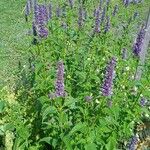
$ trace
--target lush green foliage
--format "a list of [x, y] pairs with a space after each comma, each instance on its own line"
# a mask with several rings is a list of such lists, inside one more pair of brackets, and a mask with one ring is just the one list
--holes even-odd
[[[3, 89], [1, 96], [4, 100], [0, 102], [0, 114], [3, 118], [0, 124], [0, 133], [1, 137], [8, 137], [9, 141], [5, 140], [6, 146], [11, 147], [15, 150], [43, 150], [52, 148], [54, 149], [83, 150], [81, 149], [90, 150], [110, 150], [123, 149], [120, 144], [126, 141], [132, 136], [135, 123], [141, 121], [142, 114], [149, 114], [148, 109], [138, 104], [143, 95], [146, 99], [150, 99], [150, 86], [147, 79], [150, 78], [148, 71], [150, 65], [148, 60], [145, 66], [144, 75], [140, 82], [135, 81], [134, 77], [136, 70], [138, 59], [133, 57], [132, 51], [132, 47], [135, 36], [143, 19], [144, 10], [149, 3], [148, 0], [142, 4], [132, 5], [128, 7], [123, 6], [122, 1], [118, 1], [119, 7], [119, 11], [116, 16], [112, 16], [112, 12], [116, 1], [111, 2], [107, 15], [111, 16], [111, 30], [106, 34], [103, 33], [104, 23], [101, 27], [101, 33], [91, 36], [93, 29], [90, 27], [94, 25], [93, 10], [97, 3], [95, 2], [87, 1], [84, 6], [88, 13], [89, 17], [85, 20], [83, 27], [79, 29], [77, 24], [78, 16], [78, 1], [72, 11], [67, 5], [67, 17], [61, 18], [54, 17], [48, 24], [49, 32], [48, 38], [41, 41], [36, 46], [31, 46], [27, 51], [30, 55], [29, 62], [26, 66], [19, 62], [19, 67], [17, 73], [17, 79], [14, 90], [15, 95], [8, 98]], [[109, 105], [110, 99], [101, 95], [101, 91], [105, 70], [107, 63], [112, 56], [117, 57], [116, 75], [113, 88], [113, 96], [111, 97], [112, 105]], [[61, 60], [64, 62], [65, 72], [65, 85], [66, 97], [57, 97], [53, 99], [48, 98], [48, 94], [55, 92], [56, 70], [57, 62]], [[138, 10], [140, 15], [136, 20], [132, 19], [130, 25], [128, 22], [133, 13]], [[126, 61], [122, 59], [122, 48], [127, 48], [128, 52], [128, 57]], [[61, 25], [64, 21], [68, 24], [68, 28], [64, 29]], [[88, 103], [85, 99], [86, 96], [91, 96], [92, 100]], [[7, 99], [16, 99], [10, 103]], [[60, 1], [60, 6], [63, 6], [63, 1]]]

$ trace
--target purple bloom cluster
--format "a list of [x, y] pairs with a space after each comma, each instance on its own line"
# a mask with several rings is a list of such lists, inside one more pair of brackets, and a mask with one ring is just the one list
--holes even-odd
[[138, 17], [139, 13], [138, 15], [138, 12], [135, 12], [133, 16], [133, 19], [137, 19], [135, 18]]
[[107, 10], [108, 10], [110, 2], [110, 0], [106, 0], [106, 6]]
[[55, 85], [55, 91], [56, 89], [55, 94], [55, 96], [58, 97], [64, 97], [65, 96], [64, 81], [64, 65], [62, 61], [59, 61], [57, 67], [57, 77]]
[[110, 19], [108, 15], [106, 18], [106, 24], [104, 29], [104, 33], [107, 33], [110, 29]]
[[102, 88], [102, 95], [105, 96], [111, 96], [112, 94], [113, 78], [114, 80], [115, 70], [116, 62], [117, 62], [115, 57], [112, 57], [109, 63], [106, 68], [106, 71], [104, 81]]
[[39, 36], [39, 37], [44, 38], [46, 38], [48, 35], [48, 30], [45, 25], [46, 25], [46, 24], [48, 20], [48, 14], [47, 9], [45, 5], [38, 5], [36, 4], [34, 8], [35, 8], [35, 13], [34, 11], [35, 17], [35, 23], [37, 27], [37, 32]]
[[57, 6], [56, 11], [56, 17], [60, 17], [61, 15], [61, 11], [60, 6]]
[[105, 21], [106, 11], [106, 7], [104, 7], [102, 13], [101, 19], [101, 23], [103, 23], [104, 19]]
[[127, 7], [130, 3], [130, 1], [128, 0], [123, 0], [124, 5]]
[[145, 29], [143, 26], [137, 36], [136, 40], [133, 46], [133, 52], [135, 56], [139, 56], [140, 52], [141, 52], [144, 38], [145, 34]]
[[30, 13], [30, 5], [28, 0], [27, 0], [25, 8], [25, 17], [26, 21], [28, 21], [28, 17]]
[[96, 15], [96, 13], [97, 9], [95, 7], [93, 14], [94, 18]]
[[33, 8], [33, 4], [32, 0], [29, 0], [30, 10], [34, 9]]
[[79, 8], [78, 23], [79, 28], [83, 26], [83, 23], [84, 19], [83, 21], [84, 17], [83, 19], [84, 15], [83, 7], [81, 5]]
[[127, 59], [127, 50], [128, 49], [124, 48], [122, 50], [122, 59], [125, 60]]
[[69, 4], [72, 10], [73, 6], [73, 0], [69, 0]]
[[136, 145], [138, 141], [138, 138], [135, 136], [133, 136], [130, 140], [128, 144], [128, 150], [136, 150]]
[[48, 6], [48, 20], [52, 19], [52, 5], [51, 2]]
[[147, 102], [148, 101], [144, 98], [141, 98], [140, 103], [140, 104], [142, 107], [146, 106]]
[[118, 5], [116, 5], [115, 4], [114, 9], [112, 13], [113, 17], [114, 16], [118, 13]]
[[100, 17], [100, 9], [98, 8], [96, 9], [95, 20], [95, 24], [94, 33], [99, 33], [100, 31], [100, 20], [101, 22]]

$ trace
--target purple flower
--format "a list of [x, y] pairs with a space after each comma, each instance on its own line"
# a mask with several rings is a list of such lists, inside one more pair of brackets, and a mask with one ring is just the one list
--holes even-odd
[[111, 96], [112, 95], [112, 91], [113, 81], [115, 74], [116, 59], [115, 57], [112, 57], [106, 68], [106, 71], [104, 81], [102, 87], [102, 95], [105, 96]]
[[29, 0], [30, 10], [33, 10], [33, 4], [32, 0]]
[[128, 146], [128, 150], [136, 150], [136, 145], [138, 141], [138, 138], [135, 136], [133, 136], [130, 140], [127, 146]]
[[115, 4], [114, 9], [112, 13], [113, 17], [114, 16], [117, 14], [118, 10], [118, 5], [116, 5]]
[[38, 33], [41, 38], [46, 38], [48, 35], [48, 29], [43, 26], [39, 26]]
[[56, 17], [60, 17], [61, 15], [61, 10], [59, 6], [56, 8]]
[[65, 96], [64, 81], [64, 65], [62, 61], [59, 61], [57, 67], [57, 77], [55, 85], [55, 93], [56, 97], [64, 97]]
[[47, 9], [45, 5], [36, 5], [35, 8], [35, 22], [37, 30], [37, 32], [39, 36], [39, 37], [44, 38], [46, 38], [48, 35], [48, 30], [45, 25], [46, 25], [46, 24], [48, 20], [48, 16]]
[[28, 17], [30, 13], [29, 1], [27, 0], [25, 8], [25, 17], [26, 21], [28, 21]]
[[52, 19], [52, 5], [51, 2], [48, 6], [48, 20]]
[[94, 33], [99, 33], [100, 31], [100, 12], [99, 8], [97, 8], [95, 16], [95, 24]]
[[123, 0], [124, 5], [127, 7], [129, 5], [130, 1], [128, 0]]
[[62, 16], [66, 17], [66, 7], [64, 5], [62, 8]]
[[135, 56], [139, 56], [140, 53], [142, 49], [143, 42], [145, 35], [145, 29], [143, 26], [138, 34], [133, 46], [133, 52]]
[[106, 6], [107, 10], [108, 10], [110, 2], [110, 0], [106, 0]]
[[33, 36], [37, 36], [37, 31], [35, 23], [33, 22], [32, 24]]
[[38, 44], [37, 43], [37, 38], [36, 40], [37, 32], [37, 31], [35, 23], [33, 21], [32, 26], [33, 37], [34, 35], [32, 43], [34, 45]]
[[83, 17], [84, 13], [83, 15], [83, 9], [81, 5], [79, 8], [78, 21], [78, 25], [80, 29], [83, 25]]
[[137, 18], [139, 14], [138, 13], [138, 12], [135, 12], [133, 16], [134, 21], [136, 18], [136, 16]]
[[93, 14], [94, 18], [96, 15], [96, 13], [97, 9], [95, 7]]
[[102, 24], [105, 19], [106, 11], [106, 7], [104, 7], [102, 13], [101, 20], [101, 22]]
[[85, 96], [85, 101], [87, 102], [91, 102], [93, 98], [92, 96]]
[[140, 103], [140, 104], [142, 107], [146, 106], [147, 102], [148, 101], [144, 98], [141, 98]]
[[69, 0], [69, 4], [72, 10], [73, 6], [73, 0]]
[[110, 19], [108, 15], [106, 18], [106, 24], [104, 28], [104, 33], [107, 33], [110, 29]]
[[122, 59], [125, 60], [127, 59], [127, 50], [128, 49], [124, 48], [122, 50]]
[[99, 5], [99, 9], [103, 8], [102, 7], [103, 0], [100, 0]]

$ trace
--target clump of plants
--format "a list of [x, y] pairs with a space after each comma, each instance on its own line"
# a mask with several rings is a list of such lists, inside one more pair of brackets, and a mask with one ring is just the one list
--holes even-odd
[[15, 99], [15, 103], [11, 104], [5, 101], [5, 106], [1, 113], [4, 118], [2, 126], [4, 136], [7, 130], [13, 135], [11, 139], [13, 142], [13, 149], [28, 150], [62, 149], [73, 150], [104, 150], [129, 149], [136, 148], [136, 132], [134, 133], [135, 123], [140, 123], [143, 115], [149, 115], [148, 109], [150, 96], [149, 93], [150, 88], [148, 82], [144, 79], [150, 77], [146, 70], [145, 75], [140, 82], [133, 79], [134, 77], [139, 58], [135, 55], [135, 49], [133, 49], [134, 34], [137, 32], [136, 23], [141, 24], [142, 16], [140, 17], [136, 14], [135, 10], [143, 10], [149, 2], [145, 1], [141, 5], [140, 1], [127, 2], [117, 1], [76, 1], [71, 0], [65, 1], [46, 3], [27, 1], [25, 16], [27, 23], [33, 28], [32, 45], [28, 51], [29, 55], [28, 63], [24, 66], [20, 61], [18, 67], [16, 83], [14, 87]]

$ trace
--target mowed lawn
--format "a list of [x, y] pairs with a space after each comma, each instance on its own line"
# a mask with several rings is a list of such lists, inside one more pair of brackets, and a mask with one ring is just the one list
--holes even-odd
[[28, 31], [28, 24], [25, 23], [24, 14], [24, 12], [25, 0], [0, 0], [0, 88], [9, 83], [12, 83], [13, 79], [13, 74], [16, 69], [19, 60], [24, 61], [26, 60], [26, 51], [27, 49], [30, 45], [29, 41], [29, 36], [26, 35]]

